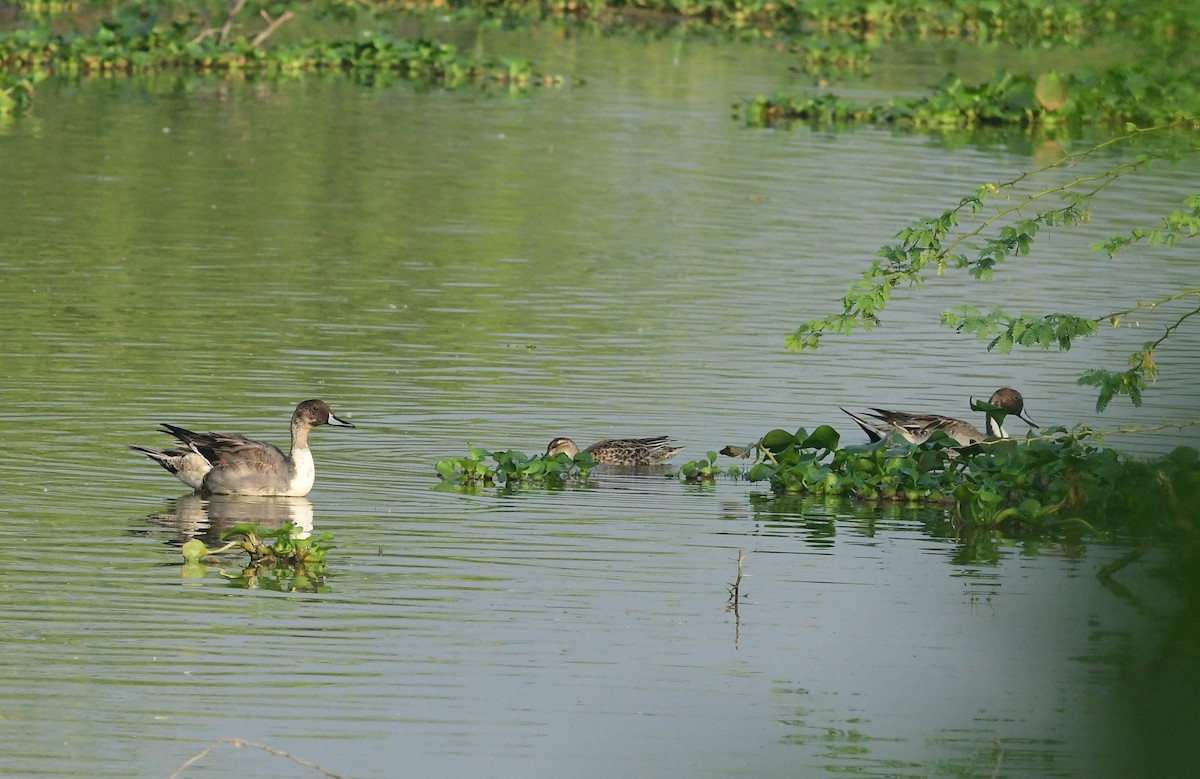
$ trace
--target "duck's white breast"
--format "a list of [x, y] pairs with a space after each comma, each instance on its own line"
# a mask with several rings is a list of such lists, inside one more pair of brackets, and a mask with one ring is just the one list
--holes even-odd
[[293, 451], [291, 457], [294, 470], [286, 495], [293, 496], [306, 496], [311, 490], [315, 481], [315, 464], [310, 450], [306, 448]]

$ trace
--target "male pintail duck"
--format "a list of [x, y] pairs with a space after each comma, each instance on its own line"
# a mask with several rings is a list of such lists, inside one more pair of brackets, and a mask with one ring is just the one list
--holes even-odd
[[[675, 447], [667, 435], [640, 439], [614, 439], [601, 441], [588, 447], [584, 451], [588, 452], [597, 463], [634, 466], [639, 465], [653, 465], [666, 463], [681, 451], [683, 447]], [[559, 437], [552, 440], [547, 448], [546, 457], [564, 453], [571, 457], [576, 456], [580, 450], [576, 443], [569, 438]]]
[[291, 420], [291, 451], [287, 456], [276, 446], [234, 434], [216, 433], [198, 433], [170, 424], [163, 424], [159, 430], [175, 436], [184, 448], [163, 450], [140, 446], [129, 447], [149, 457], [200, 494], [303, 496], [311, 491], [315, 478], [315, 465], [306, 439], [312, 427], [325, 424], [354, 428], [353, 424], [337, 418], [323, 400], [312, 399], [298, 404]]
[[[913, 414], [874, 408], [875, 413], [865, 415], [874, 418], [869, 420], [842, 409], [849, 416], [864, 430], [872, 443], [889, 435], [896, 434], [913, 444], [923, 443], [936, 431], [941, 431], [961, 445], [966, 446], [990, 438], [1007, 438], [1008, 434], [1000, 423], [990, 414], [985, 415], [986, 435], [967, 422], [954, 418], [930, 414]], [[1008, 387], [997, 390], [988, 402], [1021, 419], [1033, 427], [1038, 426], [1025, 415], [1023, 398], [1017, 390]]]

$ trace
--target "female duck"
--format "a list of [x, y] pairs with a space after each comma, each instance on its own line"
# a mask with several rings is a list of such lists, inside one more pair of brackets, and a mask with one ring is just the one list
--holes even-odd
[[325, 401], [314, 399], [299, 403], [291, 419], [291, 450], [287, 456], [276, 446], [234, 434], [216, 433], [198, 433], [170, 424], [162, 424], [161, 431], [174, 435], [185, 448], [164, 450], [140, 446], [129, 447], [149, 457], [200, 494], [303, 496], [309, 493], [315, 481], [315, 466], [308, 444], [308, 433], [313, 427], [325, 424], [353, 428], [353, 424], [337, 418]]
[[[675, 446], [667, 435], [637, 439], [613, 439], [601, 441], [588, 447], [584, 451], [588, 452], [597, 463], [633, 466], [665, 464], [683, 449]], [[552, 440], [547, 448], [546, 457], [564, 453], [574, 458], [580, 451], [576, 443], [569, 438], [559, 437]]]
[[[880, 440], [888, 435], [895, 434], [914, 444], [922, 443], [937, 431], [941, 431], [961, 445], [965, 446], [984, 440], [989, 437], [1007, 438], [1008, 434], [998, 420], [989, 413], [985, 417], [986, 434], [963, 420], [932, 414], [913, 414], [874, 408], [875, 413], [865, 415], [874, 418], [869, 420], [842, 409], [849, 416], [864, 430], [872, 442]], [[989, 403], [1002, 409], [1008, 414], [1014, 415], [1034, 427], [1038, 426], [1025, 415], [1023, 397], [1017, 390], [1005, 387], [998, 390], [991, 396]]]

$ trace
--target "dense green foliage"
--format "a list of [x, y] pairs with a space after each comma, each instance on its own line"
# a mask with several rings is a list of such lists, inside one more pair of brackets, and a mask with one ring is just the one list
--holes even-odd
[[786, 122], [801, 121], [817, 126], [833, 126], [857, 123], [886, 123], [913, 130], [946, 129], [972, 129], [989, 126], [1012, 126], [1045, 129], [1101, 124], [1120, 127], [1126, 123], [1147, 124], [1178, 122], [1200, 117], [1200, 69], [1183, 70], [1175, 68], [1134, 66], [1088, 69], [1072, 75], [1050, 70], [1038, 76], [1002, 72], [979, 84], [968, 84], [952, 73], [931, 87], [928, 95], [914, 98], [893, 98], [879, 105], [864, 104], [829, 93], [809, 97], [782, 95], [771, 98], [760, 96], [747, 100], [743, 107], [746, 123], [757, 128]]
[[[724, 453], [758, 460], [748, 471], [735, 467], [728, 475], [768, 482], [776, 493], [852, 498], [871, 501], [946, 504], [962, 524], [998, 528], [1011, 532], [1068, 525], [1082, 530], [1119, 529], [1148, 532], [1165, 524], [1196, 529], [1195, 501], [1200, 500], [1200, 453], [1182, 446], [1161, 460], [1139, 462], [1096, 444], [1096, 434], [1086, 429], [1051, 428], [1022, 440], [1006, 439], [961, 447], [940, 432], [919, 445], [890, 439], [866, 445], [839, 447], [840, 435], [830, 426], [821, 426], [812, 432], [773, 430], [748, 447], [725, 447]], [[713, 459], [684, 465], [678, 475], [692, 481], [696, 467], [707, 468], [710, 478], [715, 478]]]
[[989, 41], [1076, 41], [1090, 36], [1121, 31], [1167, 38], [1187, 36], [1194, 28], [1195, 20], [1189, 9], [1169, 0], [1138, 4], [1122, 0], [1094, 0], [1086, 5], [1070, 0], [943, 0], [895, 0], [880, 2], [856, 0], [636, 0], [486, 0], [477, 3], [472, 0], [332, 0], [329, 6], [343, 13], [366, 9], [397, 8], [524, 18], [567, 17], [577, 19], [592, 19], [620, 26], [662, 24], [666, 21], [732, 30], [750, 30], [765, 36], [783, 33], [847, 33], [862, 37], [939, 37]]
[[489, 58], [464, 56], [453, 45], [434, 40], [399, 38], [387, 33], [364, 32], [354, 38], [310, 39], [267, 46], [268, 40], [295, 15], [282, 5], [274, 17], [261, 8], [265, 23], [255, 33], [246, 32], [234, 21], [245, 5], [241, 0], [230, 7], [222, 25], [210, 26], [210, 17], [198, 16], [192, 11], [169, 14], [170, 3], [159, 9], [169, 21], [159, 21], [158, 13], [138, 7], [119, 6], [93, 29], [65, 31], [41, 22], [0, 34], [0, 113], [0, 115], [25, 112], [32, 106], [33, 84], [47, 73], [129, 75], [171, 70], [242, 76], [254, 75], [275, 76], [317, 71], [354, 73], [357, 77], [371, 79], [386, 77], [403, 78], [442, 88], [455, 88], [470, 84], [492, 84], [521, 88], [536, 85], [560, 85], [562, 78], [537, 74], [531, 61], [516, 57]]
[[198, 39], [195, 30], [184, 25], [156, 26], [141, 32], [123, 29], [113, 24], [104, 24], [92, 35], [54, 33], [46, 29], [20, 30], [0, 37], [0, 66], [11, 70], [74, 73], [140, 73], [175, 68], [224, 73], [285, 73], [314, 70], [382, 71], [440, 86], [453, 87], [472, 82], [491, 81], [506, 84], [528, 84], [533, 78], [532, 66], [524, 60], [470, 60], [459, 55], [454, 46], [433, 41], [400, 39], [385, 35], [364, 35], [356, 40], [308, 41], [265, 49], [243, 35], [222, 41], [211, 36]]

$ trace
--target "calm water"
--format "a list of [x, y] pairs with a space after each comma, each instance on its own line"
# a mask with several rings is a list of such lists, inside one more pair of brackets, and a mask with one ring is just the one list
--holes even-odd
[[[845, 425], [837, 408], [881, 403], [965, 413], [968, 399], [1012, 383], [1040, 423], [1151, 424], [1197, 418], [1200, 338], [1181, 333], [1161, 356], [1163, 377], [1139, 411], [1118, 403], [1100, 420], [1072, 377], [1157, 337], [1163, 318], [1060, 352], [996, 355], [935, 325], [940, 305], [998, 300], [1011, 311], [1078, 310], [1103, 313], [1194, 282], [1194, 248], [1108, 263], [1086, 247], [1115, 228], [1148, 223], [1195, 189], [1196, 164], [1119, 186], [1092, 223], [977, 288], [951, 279], [898, 298], [883, 330], [797, 358], [782, 351], [782, 337], [802, 319], [831, 311], [848, 281], [901, 226], [953, 203], [980, 183], [1034, 167], [1047, 151], [1022, 144], [957, 148], [871, 129], [847, 134], [749, 131], [729, 117], [735, 99], [788, 86], [781, 55], [750, 46], [542, 39], [547, 68], [587, 78], [587, 86], [520, 97], [356, 86], [339, 77], [268, 85], [185, 79], [44, 84], [35, 115], [0, 128], [4, 164], [0, 448], [0, 776], [165, 776], [219, 737], [264, 742], [349, 776], [798, 776], [828, 774], [996, 776], [1182, 775], [1191, 758], [1194, 674], [1167, 648], [1183, 606], [1154, 577], [1155, 553], [1119, 576], [1126, 591], [1101, 586], [1094, 573], [1129, 550], [1123, 543], [958, 542], [941, 511], [878, 511], [771, 497], [740, 483], [695, 489], [654, 474], [599, 473], [591, 488], [465, 495], [438, 490], [432, 462], [476, 445], [539, 451], [551, 437], [674, 434], [686, 447], [678, 462], [781, 426]], [[320, 396], [359, 427], [313, 433], [319, 480], [308, 500], [202, 502], [124, 445], [162, 443], [158, 422], [242, 432], [282, 443], [293, 404]], [[215, 569], [199, 580], [182, 577], [180, 541], [247, 518], [299, 521], [336, 535], [326, 595], [232, 588]], [[275, 756], [225, 748], [201, 760], [186, 776], [296, 776], [304, 770]], [[1194, 429], [1108, 439], [1143, 454], [1200, 441]], [[727, 604], [741, 549], [746, 577], [736, 613]]]

